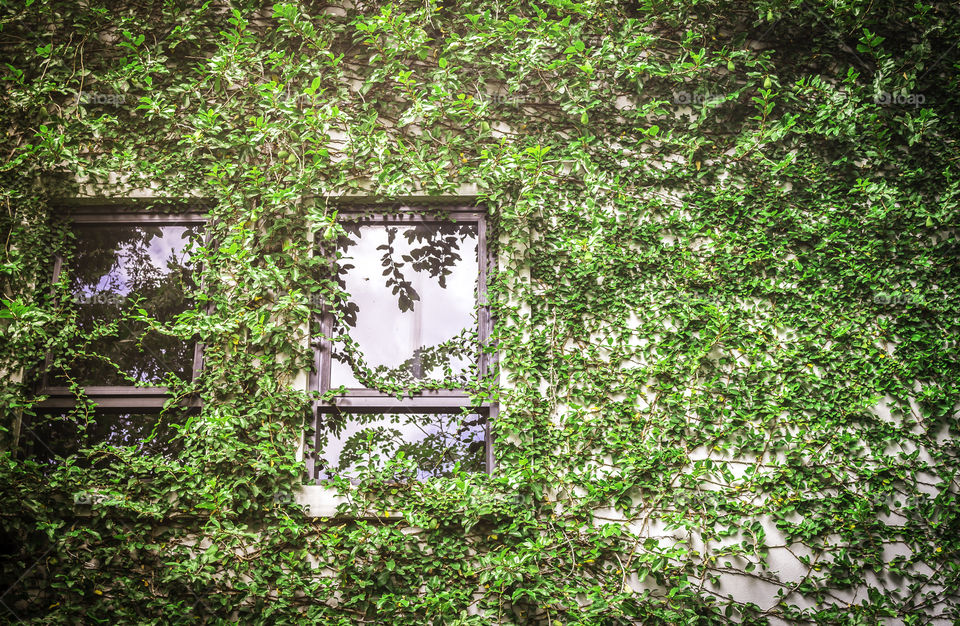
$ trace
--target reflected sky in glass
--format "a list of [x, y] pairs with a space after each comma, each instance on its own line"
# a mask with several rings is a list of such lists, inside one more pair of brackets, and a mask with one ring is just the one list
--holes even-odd
[[[78, 249], [80, 253], [77, 269], [73, 276], [74, 294], [79, 295], [103, 292], [126, 296], [135, 291], [140, 281], [146, 276], [165, 276], [187, 266], [186, 249], [192, 237], [197, 236], [196, 226], [163, 226], [146, 228], [134, 226], [81, 226], [76, 229]], [[112, 262], [106, 268], [103, 261]]]
[[[341, 285], [349, 295], [346, 333], [357, 343], [366, 366], [376, 371], [379, 377], [413, 380], [462, 378], [475, 369], [477, 361], [476, 338], [477, 320], [475, 307], [478, 281], [477, 224], [471, 223], [429, 222], [415, 225], [362, 225], [354, 228], [339, 263]], [[335, 344], [331, 370], [331, 386], [363, 387], [350, 364], [344, 361], [342, 345]]]
[[[93, 340], [86, 350], [107, 357], [119, 366], [120, 372], [101, 358], [83, 358], [72, 363], [71, 376], [84, 386], [130, 385], [121, 372], [141, 383], [161, 384], [168, 371], [184, 379], [192, 375], [193, 347], [174, 338], [146, 332], [142, 324], [123, 319], [123, 314], [131, 309], [135, 298], [141, 298], [139, 306], [161, 322], [168, 323], [191, 305], [185, 293], [193, 285], [187, 250], [189, 243], [200, 235], [200, 225], [83, 225], [75, 227], [76, 253], [65, 265], [78, 315], [78, 325], [81, 330], [90, 332], [99, 325], [119, 321], [117, 335]], [[66, 384], [66, 378], [60, 376], [52, 384]]]
[[326, 423], [320, 426], [326, 430], [327, 442], [318, 455], [321, 477], [325, 479], [337, 474], [351, 479], [359, 474], [358, 466], [367, 466], [372, 457], [375, 467], [382, 468], [384, 459], [393, 459], [401, 449], [406, 458], [415, 460], [418, 468], [417, 478], [421, 480], [429, 478], [449, 475], [458, 461], [464, 471], [479, 472], [485, 470], [485, 417], [474, 413], [463, 414], [349, 414], [320, 416]]

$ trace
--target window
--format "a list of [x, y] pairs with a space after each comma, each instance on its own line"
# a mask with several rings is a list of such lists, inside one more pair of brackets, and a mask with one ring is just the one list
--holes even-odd
[[[57, 259], [53, 280], [67, 282], [71, 299], [64, 307], [75, 315], [80, 334], [79, 357], [66, 361], [63, 355], [50, 355], [40, 375], [39, 392], [49, 398], [37, 406], [43, 413], [25, 424], [21, 439], [30, 455], [40, 459], [68, 455], [80, 447], [103, 443], [111, 445], [135, 445], [146, 453], [159, 453], [169, 448], [170, 420], [182, 420], [182, 410], [160, 411], [169, 399], [167, 385], [170, 376], [190, 380], [200, 367], [201, 346], [153, 330], [143, 319], [143, 313], [165, 324], [192, 306], [190, 291], [194, 288], [190, 249], [200, 238], [205, 219], [201, 213], [170, 212], [171, 207], [148, 211], [133, 211], [114, 207], [71, 210], [72, 254]], [[84, 393], [97, 407], [89, 417], [84, 410], [71, 411], [76, 405], [76, 396], [70, 390], [71, 383], [83, 387]]]
[[419, 209], [405, 206], [386, 215], [379, 206], [360, 209], [340, 208], [338, 218], [347, 234], [332, 242], [321, 241], [317, 248], [331, 261], [330, 282], [341, 294], [339, 307], [325, 307], [316, 327], [314, 388], [330, 400], [315, 403], [313, 447], [307, 458], [309, 477], [321, 480], [337, 475], [352, 479], [364, 465], [382, 466], [382, 459], [402, 457], [414, 463], [417, 479], [449, 474], [457, 464], [465, 471], [489, 471], [492, 467], [489, 422], [497, 407], [486, 400], [494, 360], [489, 348], [490, 318], [485, 299], [486, 276], [490, 262], [485, 215], [474, 208]]

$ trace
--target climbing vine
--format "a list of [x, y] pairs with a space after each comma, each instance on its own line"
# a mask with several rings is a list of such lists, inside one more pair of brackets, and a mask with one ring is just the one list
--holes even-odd
[[[1, 2], [3, 161], [0, 167], [0, 403], [3, 620], [42, 623], [618, 624], [947, 623], [960, 619], [960, 509], [957, 505], [960, 289], [957, 139], [960, 11], [952, 2], [750, 0], [369, 2]], [[337, 518], [315, 518], [287, 496], [303, 483], [304, 466], [297, 453], [314, 401], [329, 401], [296, 384], [313, 365], [310, 335], [322, 304], [344, 301], [316, 242], [347, 234], [336, 198], [361, 194], [377, 202], [468, 193], [487, 212], [499, 265], [487, 284], [500, 369], [494, 471], [397, 484], [392, 463], [330, 486], [348, 499]], [[141, 455], [135, 447], [86, 446], [53, 465], [38, 463], [17, 444], [23, 429], [65, 419], [82, 432], [95, 413], [77, 384], [77, 409], [54, 415], [40, 411], [37, 379], [45, 365], [63, 371], [89, 354], [92, 336], [76, 319], [66, 278], [51, 286], [55, 257], [76, 255], [62, 207], [72, 197], [149, 197], [176, 207], [201, 202], [211, 218], [192, 250], [197, 275], [188, 312], [163, 320], [133, 310], [139, 329], [204, 344], [204, 368], [194, 380], [171, 377], [167, 417], [181, 448], [175, 456]], [[77, 493], [97, 494], [91, 507], [75, 503]], [[407, 382], [386, 378], [382, 388], [401, 391]]]

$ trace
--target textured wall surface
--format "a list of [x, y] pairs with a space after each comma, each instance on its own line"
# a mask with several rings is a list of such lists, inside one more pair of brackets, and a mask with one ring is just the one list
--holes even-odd
[[[960, 618], [958, 471], [960, 272], [958, 236], [958, 8], [950, 2], [642, 1], [279, 3], [0, 2], [0, 109], [7, 131], [0, 136], [0, 376], [2, 619], [32, 623], [622, 624], [951, 623]], [[472, 380], [467, 386], [477, 400], [495, 398], [495, 473], [455, 472], [429, 481], [396, 481], [403, 459], [373, 467], [356, 480], [302, 488], [314, 403], [331, 404], [308, 384], [325, 304], [342, 313], [347, 299], [325, 257], [324, 246], [350, 233], [339, 198], [358, 195], [393, 211], [413, 198], [446, 196], [484, 210], [497, 266], [486, 281], [500, 381]], [[83, 446], [49, 464], [30, 452], [66, 429], [81, 443], [102, 422], [78, 383], [69, 391], [75, 410], [44, 412], [37, 384], [115, 348], [126, 326], [80, 316], [69, 270], [50, 288], [57, 256], [68, 269], [86, 252], [68, 234], [72, 208], [97, 201], [120, 215], [135, 203], [176, 211], [201, 198], [209, 218], [195, 247], [194, 307], [162, 319], [151, 307], [126, 311], [135, 346], [162, 340], [203, 343], [203, 368], [195, 378], [170, 376], [161, 425], [174, 424], [176, 454], [144, 454], [138, 446]], [[398, 395], [432, 386], [384, 375], [369, 384]]]

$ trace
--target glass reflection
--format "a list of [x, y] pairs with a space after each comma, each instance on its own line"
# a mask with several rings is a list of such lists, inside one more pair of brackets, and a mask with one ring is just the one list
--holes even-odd
[[335, 475], [351, 478], [356, 477], [363, 466], [382, 468], [386, 459], [395, 459], [401, 451], [406, 459], [412, 459], [417, 466], [416, 478], [422, 480], [433, 477], [449, 476], [458, 461], [463, 471], [480, 472], [485, 470], [485, 417], [475, 413], [462, 414], [346, 414], [322, 416], [320, 444], [318, 463], [321, 478], [329, 478]]
[[[110, 359], [119, 367], [119, 371], [102, 358], [92, 357], [77, 359], [69, 375], [83, 385], [130, 385], [121, 373], [145, 384], [161, 384], [168, 372], [183, 378], [190, 378], [193, 366], [193, 346], [174, 338], [146, 331], [143, 324], [123, 319], [123, 313], [132, 310], [134, 298], [141, 298], [139, 307], [161, 322], [168, 323], [191, 305], [185, 293], [193, 286], [187, 250], [189, 243], [200, 235], [200, 225], [143, 226], [133, 225], [85, 225], [76, 227], [76, 253], [69, 271], [71, 292], [78, 312], [78, 327], [91, 335], [98, 325], [117, 321], [117, 332], [109, 337], [92, 337], [85, 351]], [[59, 377], [53, 384], [67, 385], [67, 377]]]
[[338, 282], [350, 298], [340, 312], [342, 322], [334, 333], [349, 335], [335, 342], [331, 367], [331, 386], [364, 387], [363, 380], [375, 379], [401, 383], [427, 379], [447, 381], [447, 386], [463, 386], [469, 378], [475, 376], [478, 359], [476, 300], [478, 280], [478, 229], [476, 223], [427, 222], [413, 225], [345, 224], [349, 236], [340, 242], [341, 257], [338, 266]]
[[44, 465], [55, 465], [60, 459], [76, 455], [81, 449], [101, 445], [116, 447], [135, 446], [137, 451], [143, 455], [172, 458], [178, 454], [182, 447], [180, 441], [174, 439], [177, 431], [172, 425], [182, 423], [186, 417], [168, 414], [142, 413], [117, 413], [98, 411], [83, 428], [83, 419], [69, 414], [55, 415], [41, 415], [23, 422], [21, 439], [25, 457]]

